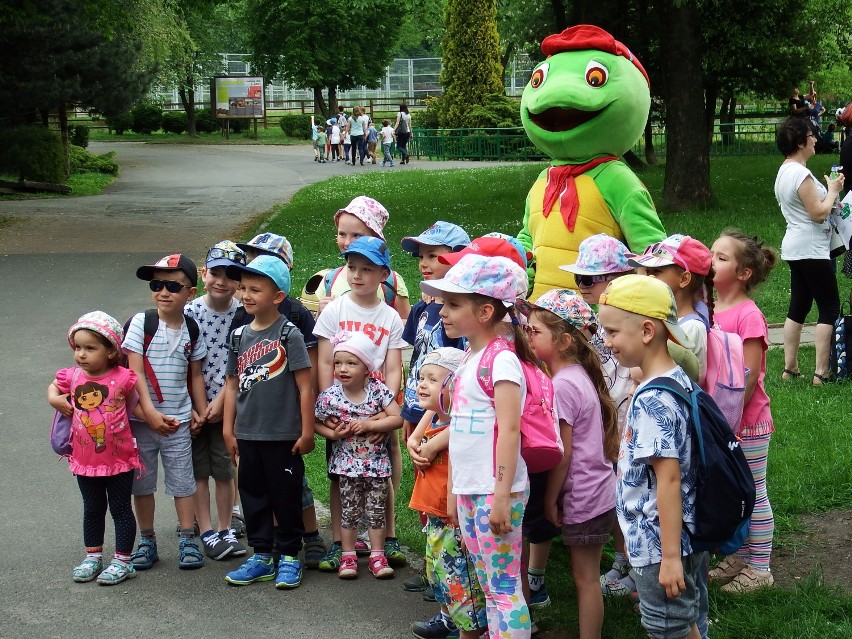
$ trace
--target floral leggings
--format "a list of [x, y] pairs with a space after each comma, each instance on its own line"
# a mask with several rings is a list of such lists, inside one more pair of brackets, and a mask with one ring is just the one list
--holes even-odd
[[529, 639], [531, 631], [531, 617], [523, 594], [521, 582], [522, 520], [529, 493], [528, 489], [522, 493], [511, 493], [510, 498], [510, 510], [513, 532], [503, 536], [496, 536], [491, 532], [489, 521], [494, 494], [482, 495], [461, 495], [457, 497], [458, 517], [464, 543], [474, 560], [477, 578], [485, 595], [489, 639]]

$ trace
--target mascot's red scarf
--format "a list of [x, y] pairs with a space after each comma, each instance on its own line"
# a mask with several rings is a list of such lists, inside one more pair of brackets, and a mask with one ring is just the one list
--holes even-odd
[[575, 181], [575, 176], [579, 176], [598, 165], [619, 159], [615, 155], [611, 155], [593, 159], [585, 164], [571, 164], [559, 166], [552, 166], [547, 169], [547, 178], [542, 211], [545, 218], [549, 216], [557, 199], [560, 198], [560, 208], [564, 223], [570, 232], [574, 231], [579, 208], [579, 201]]

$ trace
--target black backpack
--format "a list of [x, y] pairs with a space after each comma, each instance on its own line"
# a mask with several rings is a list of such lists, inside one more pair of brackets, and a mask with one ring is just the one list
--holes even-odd
[[[153, 369], [147, 357], [147, 352], [151, 342], [159, 327], [159, 317], [157, 309], [149, 309], [144, 312], [143, 331], [144, 335], [143, 350], [143, 359], [145, 374], [154, 391], [158, 402], [162, 404], [163, 398], [159, 383]], [[200, 335], [200, 328], [195, 319], [189, 315], [183, 314], [190, 338], [190, 355], [194, 350]], [[134, 315], [125, 322], [123, 329], [126, 335]], [[187, 369], [187, 388], [191, 387], [189, 368]], [[121, 365], [127, 367], [126, 354]]]
[[754, 480], [740, 443], [713, 399], [696, 385], [689, 391], [671, 377], [658, 377], [648, 382], [641, 390], [660, 389], [670, 392], [687, 405], [690, 415], [691, 433], [698, 463], [695, 509], [695, 532], [690, 534], [693, 551], [706, 551], [728, 555], [742, 547], [748, 535], [750, 520], [755, 505], [756, 495]]

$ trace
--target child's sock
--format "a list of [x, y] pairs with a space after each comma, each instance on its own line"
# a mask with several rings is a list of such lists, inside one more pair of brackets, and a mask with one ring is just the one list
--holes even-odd
[[234, 505], [232, 509], [232, 514], [235, 515], [241, 515], [240, 505]]
[[346, 557], [348, 556], [355, 557], [357, 556], [355, 551], [343, 551], [342, 553], [342, 557]]
[[384, 554], [385, 554], [383, 549], [378, 549], [380, 550], [371, 550], [370, 552], [370, 556], [371, 558], [379, 556], [384, 556]]
[[99, 560], [103, 558], [103, 546], [97, 547], [86, 548], [86, 554], [88, 558]]
[[131, 553], [121, 553], [116, 550], [114, 557], [115, 560], [120, 562], [124, 564], [131, 564]]
[[195, 537], [194, 528], [191, 527], [187, 529], [180, 528], [179, 533], [179, 537], [182, 539], [192, 539]]
[[531, 591], [539, 591], [545, 584], [545, 570], [537, 568], [528, 568], [528, 582]]
[[147, 539], [156, 542], [156, 536], [155, 532], [153, 528], [147, 529], [141, 529], [140, 534], [141, 538]]

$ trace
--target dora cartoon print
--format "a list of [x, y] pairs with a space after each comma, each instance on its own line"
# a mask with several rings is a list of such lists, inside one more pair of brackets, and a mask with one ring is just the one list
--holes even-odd
[[[107, 425], [107, 413], [114, 413], [126, 404], [122, 388], [117, 389], [115, 396], [108, 403], [109, 390], [107, 386], [92, 381], [88, 381], [74, 388], [74, 402], [78, 410], [74, 415], [79, 419], [80, 425], [88, 434], [91, 439], [95, 444], [95, 453], [102, 453], [106, 448], [105, 440]], [[120, 420], [118, 424], [112, 424], [112, 431], [125, 429], [128, 425]]]

